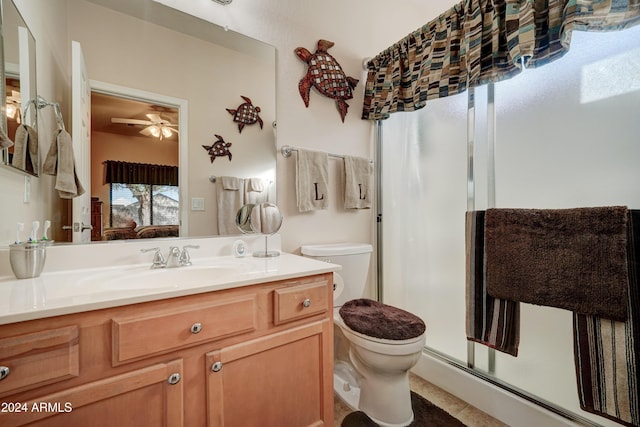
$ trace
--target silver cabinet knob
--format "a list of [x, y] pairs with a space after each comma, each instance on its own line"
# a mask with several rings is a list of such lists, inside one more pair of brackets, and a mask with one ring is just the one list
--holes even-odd
[[0, 381], [6, 378], [10, 373], [10, 368], [6, 366], [0, 366]]
[[302, 304], [304, 308], [310, 307], [311, 303], [311, 300], [308, 298], [306, 298], [303, 302]]
[[180, 373], [174, 373], [169, 376], [168, 381], [169, 384], [174, 385], [180, 382], [181, 378], [181, 377]]
[[222, 368], [222, 362], [219, 361], [212, 364], [211, 371], [215, 372], [219, 372]]
[[198, 322], [196, 323], [195, 323], [191, 326], [190, 331], [192, 334], [196, 334], [202, 331], [202, 324]]

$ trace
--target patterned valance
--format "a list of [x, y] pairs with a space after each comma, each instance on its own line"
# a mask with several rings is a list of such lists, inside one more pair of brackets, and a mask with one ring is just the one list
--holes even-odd
[[559, 58], [568, 51], [572, 30], [605, 31], [627, 28], [640, 23], [640, 0], [464, 0], [435, 19], [379, 54], [369, 62], [362, 119], [386, 119], [389, 114], [398, 111], [413, 111], [424, 107], [426, 101], [460, 93], [471, 87], [506, 79], [520, 72], [523, 63], [527, 68], [535, 68]]
[[108, 160], [104, 162], [106, 174], [105, 179], [106, 183], [146, 184], [153, 185], [165, 185], [178, 186], [178, 166], [172, 166], [125, 162]]

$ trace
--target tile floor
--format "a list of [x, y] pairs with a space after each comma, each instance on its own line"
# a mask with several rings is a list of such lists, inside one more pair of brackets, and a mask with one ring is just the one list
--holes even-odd
[[[493, 418], [487, 414], [461, 400], [447, 392], [433, 385], [414, 374], [410, 374], [410, 382], [412, 390], [449, 413], [469, 427], [506, 427], [507, 425]], [[334, 426], [339, 427], [347, 414], [352, 411], [338, 398], [334, 397], [335, 413]]]

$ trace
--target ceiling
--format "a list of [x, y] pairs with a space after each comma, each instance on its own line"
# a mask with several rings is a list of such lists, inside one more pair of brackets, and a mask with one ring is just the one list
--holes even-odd
[[[112, 118], [118, 118], [148, 120], [145, 114], [152, 113], [156, 113], [163, 119], [169, 120], [172, 123], [178, 124], [178, 109], [145, 102], [100, 93], [92, 92], [91, 101], [91, 129], [95, 132], [104, 132], [127, 136], [134, 136], [146, 138], [151, 138], [138, 133], [147, 126], [141, 125], [118, 124], [110, 122]], [[177, 139], [177, 134], [165, 139]]]

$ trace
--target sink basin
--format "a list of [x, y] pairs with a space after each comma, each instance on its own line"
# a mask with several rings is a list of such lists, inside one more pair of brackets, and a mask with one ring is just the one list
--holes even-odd
[[152, 289], [156, 288], [165, 290], [169, 288], [176, 289], [187, 285], [196, 287], [228, 281], [239, 274], [238, 268], [233, 266], [190, 266], [186, 267], [159, 269], [139, 268], [130, 270], [106, 272], [83, 278], [78, 285], [101, 290], [119, 290]]

